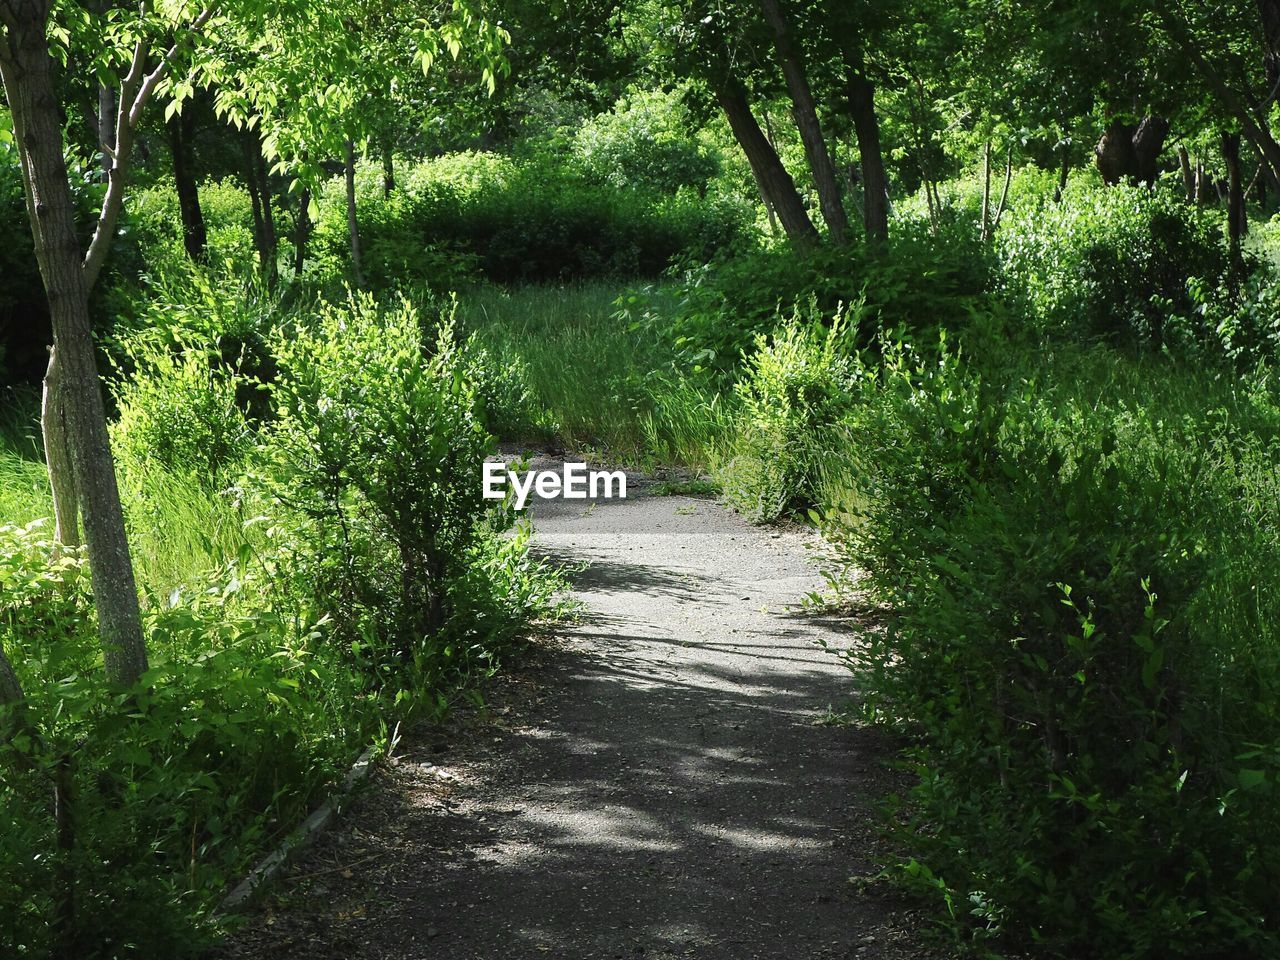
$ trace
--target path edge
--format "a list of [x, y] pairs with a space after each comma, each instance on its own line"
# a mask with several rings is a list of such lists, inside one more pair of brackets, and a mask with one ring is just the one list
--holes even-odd
[[214, 916], [225, 916], [243, 909], [276, 880], [298, 854], [309, 847], [332, 823], [343, 811], [346, 802], [358, 786], [368, 779], [376, 764], [376, 747], [371, 745], [359, 757], [345, 775], [341, 787], [333, 793], [271, 852], [257, 863], [230, 891], [219, 903], [214, 912]]

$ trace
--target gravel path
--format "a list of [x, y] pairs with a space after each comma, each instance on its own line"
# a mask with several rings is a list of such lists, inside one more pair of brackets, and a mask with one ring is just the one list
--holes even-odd
[[627, 501], [547, 502], [534, 508], [537, 547], [551, 556], [591, 563], [574, 581], [585, 607], [582, 620], [487, 693], [490, 709], [409, 736], [344, 822], [302, 861], [249, 925], [217, 954], [229, 958], [484, 958], [821, 958], [926, 957], [909, 933], [914, 919], [891, 901], [861, 893], [848, 878], [876, 870], [874, 805], [885, 788], [884, 745], [874, 732], [818, 722], [830, 707], [846, 706], [852, 690], [848, 673], [814, 641], [848, 643], [848, 626], [794, 609], [822, 581], [807, 558], [807, 534], [754, 529], [711, 501], [632, 492]]

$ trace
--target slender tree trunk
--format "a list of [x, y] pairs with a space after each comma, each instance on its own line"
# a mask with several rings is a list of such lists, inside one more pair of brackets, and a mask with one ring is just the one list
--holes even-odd
[[207, 232], [199, 197], [198, 185], [193, 172], [193, 153], [191, 143], [194, 124], [194, 115], [190, 110], [172, 116], [166, 123], [171, 150], [175, 185], [178, 198], [183, 230], [184, 247], [189, 258], [199, 263], [204, 260], [207, 237]]
[[54, 900], [54, 926], [55, 956], [61, 960], [69, 960], [83, 956], [84, 952], [79, 941], [75, 892], [76, 880], [74, 857], [76, 845], [76, 830], [74, 818], [73, 761], [70, 754], [64, 753], [55, 760], [51, 774], [54, 808], [55, 843], [58, 854], [56, 865], [57, 888]]
[[362, 265], [361, 247], [357, 214], [357, 202], [355, 182], [355, 155], [354, 142], [348, 138], [345, 142], [345, 166], [346, 200], [349, 237], [353, 276], [357, 286], [363, 288], [365, 284]]
[[873, 242], [882, 242], [888, 239], [888, 193], [879, 126], [874, 104], [874, 85], [865, 76], [860, 55], [846, 50], [845, 57], [847, 76], [847, 97], [857, 139], [864, 197], [863, 219], [866, 237]]
[[295, 278], [301, 277], [305, 265], [308, 243], [311, 227], [309, 212], [311, 196], [310, 187], [304, 187], [299, 198], [299, 207], [295, 226], [294, 247], [294, 259], [293, 268]]
[[1265, 74], [1269, 89], [1269, 95], [1263, 106], [1275, 100], [1280, 94], [1280, 0], [1256, 0], [1261, 21], [1264, 46], [1264, 64]]
[[1228, 175], [1228, 237], [1231, 262], [1238, 267], [1241, 263], [1241, 242], [1244, 232], [1245, 215], [1239, 155], [1240, 133], [1224, 131], [1221, 135], [1221, 146]]
[[794, 182], [771, 145], [762, 132], [748, 103], [745, 90], [736, 78], [729, 78], [717, 87], [716, 96], [763, 192], [776, 213], [788, 238], [799, 244], [814, 244], [818, 239], [818, 234], [804, 207]]
[[251, 131], [246, 129], [242, 133], [241, 138], [244, 166], [244, 176], [247, 189], [250, 194], [255, 246], [258, 254], [261, 274], [268, 283], [272, 282], [272, 265], [274, 261], [274, 252], [270, 249], [263, 207], [265, 199], [262, 195], [257, 167], [256, 156], [260, 147]]
[[104, 84], [99, 84], [98, 91], [97, 127], [99, 147], [101, 154], [101, 181], [106, 183], [112, 166], [111, 154], [114, 149], [115, 132], [114, 119], [116, 114], [115, 95], [112, 88]]
[[1061, 202], [1068, 184], [1070, 172], [1070, 144], [1064, 137], [1062, 159], [1059, 172], [1059, 179], [1055, 190], [1054, 199], [1055, 203]]
[[1195, 178], [1186, 146], [1181, 144], [1177, 148], [1177, 154], [1179, 161], [1179, 166], [1187, 201], [1192, 203], [1195, 199]]
[[1232, 89], [1211, 61], [1203, 55], [1175, 10], [1164, 4], [1155, 4], [1154, 8], [1170, 37], [1205, 81], [1211, 93], [1228, 113], [1239, 123], [1244, 136], [1250, 141], [1265, 159], [1274, 182], [1280, 182], [1280, 145], [1271, 132], [1268, 117], [1271, 98], [1267, 99], [1260, 110], [1253, 109], [1244, 97]]
[[274, 284], [278, 273], [277, 255], [278, 251], [278, 241], [274, 215], [271, 186], [265, 158], [259, 145], [253, 152], [253, 158], [258, 181], [258, 190], [261, 200], [265, 246], [269, 256], [268, 281]]
[[148, 669], [138, 598], [112, 458], [90, 324], [88, 270], [77, 235], [68, 172], [64, 158], [61, 123], [46, 35], [48, 10], [43, 5], [6, 0], [0, 4], [0, 17], [6, 29], [0, 41], [0, 66], [21, 161], [29, 216], [37, 259], [48, 298], [70, 448], [84, 522], [93, 590], [107, 678], [114, 684], [131, 685]]
[[396, 187], [394, 164], [394, 159], [391, 140], [389, 137], [383, 137], [381, 145], [381, 157], [383, 177], [383, 186], [384, 198], [388, 198]]
[[991, 232], [998, 230], [1001, 219], [1005, 210], [1011, 184], [1012, 172], [1012, 146], [1007, 150], [1004, 181], [1000, 198], [992, 222]]
[[815, 101], [809, 84], [802, 50], [794, 39], [791, 28], [778, 0], [758, 0], [774, 35], [776, 51], [793, 105], [793, 114], [814, 180], [819, 199], [819, 205], [831, 239], [838, 244], [846, 244], [849, 226], [833, 164], [822, 132]]
[[41, 424], [47, 467], [50, 479], [55, 519], [55, 540], [58, 546], [79, 546], [81, 542], [78, 518], [79, 506], [74, 469], [68, 442], [65, 397], [65, 388], [61, 381], [56, 349], [51, 348], [49, 362], [44, 382], [41, 417]]
[[991, 141], [987, 140], [984, 145], [983, 154], [983, 178], [982, 205], [980, 223], [980, 239], [985, 242], [989, 236], [991, 172], [990, 163]]

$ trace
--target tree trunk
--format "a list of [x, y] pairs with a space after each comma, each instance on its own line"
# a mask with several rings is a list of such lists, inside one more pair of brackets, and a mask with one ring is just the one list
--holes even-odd
[[381, 157], [383, 177], [383, 186], [384, 198], [388, 198], [396, 187], [394, 164], [394, 159], [391, 141], [389, 137], [384, 137], [381, 144]]
[[1138, 183], [1143, 183], [1150, 187], [1154, 187], [1158, 174], [1159, 158], [1170, 127], [1169, 121], [1161, 117], [1146, 116], [1140, 122], [1133, 136], [1133, 142], [1135, 166], [1133, 175]]
[[1180, 170], [1187, 201], [1192, 203], [1195, 199], [1195, 179], [1188, 152], [1185, 146], [1180, 144], [1177, 149]]
[[814, 244], [818, 239], [818, 234], [804, 207], [794, 182], [760, 128], [749, 106], [743, 86], [733, 77], [717, 86], [716, 96], [761, 188], [779, 219], [788, 238], [799, 244]]
[[261, 274], [268, 283], [272, 283], [272, 267], [275, 257], [270, 247], [263, 207], [264, 203], [259, 180], [255, 153], [259, 153], [260, 147], [252, 133], [246, 129], [241, 138], [244, 163], [244, 177], [251, 201], [255, 247], [258, 254]]
[[1009, 147], [1006, 157], [1004, 181], [1000, 198], [992, 221], [991, 232], [994, 233], [998, 228], [1006, 207], [1012, 178], [1012, 147]]
[[1104, 132], [1095, 149], [1096, 162], [1100, 174], [1107, 185], [1115, 185], [1134, 171], [1137, 165], [1133, 147], [1133, 136], [1135, 129], [1132, 125], [1121, 121], [1112, 121]]
[[1228, 237], [1231, 262], [1238, 267], [1241, 263], [1241, 242], [1244, 232], [1245, 215], [1239, 155], [1240, 133], [1223, 131], [1221, 135], [1221, 146], [1228, 175]]
[[989, 236], [990, 200], [991, 172], [990, 165], [991, 141], [987, 140], [984, 145], [983, 156], [983, 178], [982, 205], [980, 223], [980, 239], [985, 242]]
[[355, 182], [355, 157], [354, 142], [348, 138], [345, 142], [345, 177], [347, 214], [353, 277], [357, 286], [361, 288], [365, 286], [362, 265], [361, 247], [357, 214], [357, 202]]
[[860, 55], [846, 52], [845, 57], [847, 73], [847, 96], [858, 146], [864, 198], [864, 227], [867, 238], [875, 243], [888, 239], [888, 194], [878, 120], [874, 105], [874, 86], [864, 75]]
[[21, 702], [24, 698], [23, 690], [9, 660], [2, 647], [0, 647], [0, 708]]
[[190, 111], [173, 115], [166, 123], [171, 150], [176, 193], [178, 197], [183, 230], [184, 247], [189, 258], [197, 262], [204, 261], [207, 238], [207, 233], [199, 198], [198, 185], [194, 175], [191, 141], [194, 124], [194, 114]]
[[294, 249], [294, 261], [293, 266], [295, 278], [301, 277], [305, 265], [308, 241], [311, 227], [309, 212], [311, 194], [309, 187], [304, 187], [299, 198], [299, 207], [295, 226]]
[[47, 7], [5, 0], [0, 9], [6, 30], [0, 42], [0, 66], [21, 161], [34, 246], [49, 305], [73, 466], [82, 510], [99, 631], [107, 677], [115, 685], [133, 685], [148, 668], [138, 598], [112, 457], [89, 319], [89, 288], [77, 233], [68, 173], [64, 157], [60, 113], [53, 83], [53, 64], [46, 41]]
[[253, 152], [254, 163], [258, 181], [258, 191], [261, 199], [265, 245], [269, 255], [268, 282], [274, 284], [278, 274], [277, 254], [278, 250], [278, 241], [273, 209], [271, 187], [265, 158], [259, 145]]
[[1055, 190], [1054, 199], [1055, 203], [1061, 202], [1063, 196], [1068, 184], [1070, 172], [1070, 144], [1064, 136], [1062, 159], [1059, 174], [1059, 179]]
[[75, 475], [68, 442], [65, 396], [65, 388], [61, 381], [56, 349], [51, 348], [49, 362], [43, 386], [41, 423], [46, 462], [50, 479], [55, 518], [55, 541], [60, 546], [79, 546], [81, 542], [78, 518], [79, 500], [76, 490]]
[[1280, 144], [1271, 133], [1268, 116], [1271, 97], [1263, 103], [1260, 110], [1253, 109], [1248, 102], [1248, 98], [1233, 90], [1210, 60], [1203, 55], [1187, 28], [1178, 18], [1176, 12], [1167, 5], [1157, 3], [1153, 8], [1164, 24], [1167, 33], [1205, 81], [1211, 93], [1234, 119], [1238, 121], [1244, 135], [1265, 159], [1273, 182], [1280, 183]]
[[105, 84], [99, 84], [98, 91], [97, 127], [99, 147], [101, 152], [102, 182], [106, 182], [112, 166], [111, 154], [114, 148], [115, 131], [114, 120], [116, 112], [114, 90]]
[[1263, 103], [1264, 107], [1274, 101], [1280, 93], [1280, 0], [1256, 0], [1261, 21], [1264, 47], [1264, 64], [1265, 74], [1269, 89], [1269, 95]]
[[802, 50], [794, 40], [790, 26], [778, 0], [758, 0], [774, 35], [776, 51], [793, 105], [793, 114], [817, 190], [821, 212], [832, 241], [841, 245], [847, 242], [849, 225], [831, 157], [823, 136], [812, 91], [809, 84]]

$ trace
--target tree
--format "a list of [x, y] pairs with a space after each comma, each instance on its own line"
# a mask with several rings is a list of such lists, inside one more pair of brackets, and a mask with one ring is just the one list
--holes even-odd
[[777, 0], [759, 0], [760, 6], [773, 33], [777, 56], [792, 102], [792, 111], [815, 183], [821, 211], [832, 240], [838, 244], [846, 243], [849, 225], [833, 165], [822, 130], [801, 47], [794, 39], [792, 26]]
[[[164, 24], [179, 36], [151, 65], [154, 16], [145, 4], [134, 27], [133, 48], [116, 102], [107, 186], [90, 244], [83, 250], [78, 237], [67, 165], [63, 153], [62, 126], [50, 43], [52, 0], [1, 0], [0, 5], [0, 71], [12, 115], [36, 257], [48, 299], [54, 343], [47, 389], [64, 430], [72, 477], [51, 476], [54, 491], [74, 491], [75, 505], [63, 504], [58, 516], [82, 515], [106, 674], [114, 684], [133, 685], [148, 668], [138, 597], [109, 440], [89, 318], [89, 293], [103, 267], [114, 234], [125, 192], [135, 134], [146, 109], [190, 36], [197, 35], [213, 15], [213, 8]], [[48, 458], [56, 473], [60, 467], [57, 457]]]
[[242, 130], [253, 132], [256, 158], [245, 165], [255, 167], [261, 231], [275, 235], [269, 216], [267, 172], [290, 177], [289, 192], [304, 198], [295, 235], [295, 266], [304, 261], [312, 194], [324, 177], [324, 161], [339, 158], [344, 172], [349, 240], [353, 279], [363, 285], [355, 180], [355, 162], [366, 144], [386, 141], [399, 94], [425, 78], [443, 57], [475, 66], [489, 94], [508, 69], [504, 53], [511, 37], [477, 0], [401, 4], [386, 0], [349, 0], [341, 4], [274, 8], [260, 21], [232, 24], [218, 36], [215, 52], [198, 63], [193, 83], [213, 90], [216, 111]]

